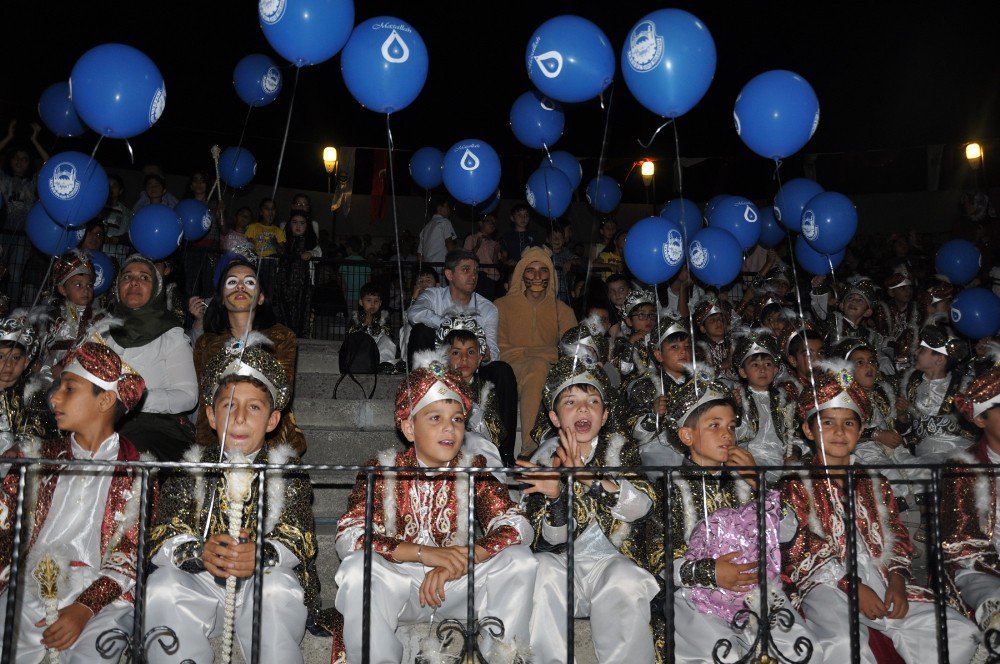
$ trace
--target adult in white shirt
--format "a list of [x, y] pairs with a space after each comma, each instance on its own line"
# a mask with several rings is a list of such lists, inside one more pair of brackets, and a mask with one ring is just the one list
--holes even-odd
[[194, 430], [185, 416], [198, 404], [198, 388], [191, 344], [177, 318], [166, 307], [166, 289], [161, 276], [149, 260], [136, 253], [125, 260], [118, 278], [114, 316], [123, 320], [123, 324], [108, 331], [104, 341], [145, 379], [147, 392], [141, 406], [124, 419], [118, 428], [141, 452], [150, 452], [162, 460], [178, 461], [194, 441]]
[[499, 445], [501, 456], [506, 465], [513, 466], [515, 441], [517, 429], [517, 382], [510, 365], [501, 360], [497, 341], [499, 317], [498, 310], [494, 304], [476, 292], [479, 272], [477, 257], [471, 252], [460, 248], [448, 252], [444, 260], [444, 275], [447, 280], [448, 286], [426, 288], [407, 311], [407, 318], [412, 327], [409, 334], [407, 350], [411, 366], [413, 353], [435, 347], [437, 331], [445, 315], [461, 311], [470, 312], [485, 332], [487, 343], [487, 356], [483, 358], [479, 373], [482, 378], [493, 383], [498, 403], [498, 408], [506, 433]]
[[[444, 263], [447, 253], [457, 247], [457, 236], [449, 219], [452, 209], [451, 201], [445, 197], [433, 199], [435, 213], [419, 233], [418, 259], [422, 262], [429, 263]], [[443, 272], [438, 266], [437, 270], [439, 275]]]

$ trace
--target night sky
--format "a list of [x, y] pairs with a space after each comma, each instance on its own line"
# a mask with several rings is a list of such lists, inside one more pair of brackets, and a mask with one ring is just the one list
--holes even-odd
[[[819, 95], [822, 117], [806, 153], [850, 153], [851, 158], [831, 160], [822, 180], [847, 192], [921, 189], [925, 144], [946, 144], [945, 173], [961, 164], [960, 145], [975, 137], [988, 145], [1000, 137], [1000, 51], [990, 3], [961, 2], [939, 3], [930, 11], [917, 3], [827, 3], [739, 2], [692, 3], [535, 1], [531, 2], [374, 1], [356, 3], [357, 19], [390, 14], [410, 22], [421, 34], [430, 52], [430, 77], [417, 101], [391, 118], [396, 148], [409, 151], [428, 144], [445, 149], [459, 139], [475, 136], [487, 140], [500, 152], [504, 166], [503, 190], [519, 188], [541, 156], [517, 143], [507, 124], [511, 102], [530, 87], [523, 60], [528, 37], [544, 20], [563, 13], [577, 13], [600, 25], [618, 52], [630, 27], [648, 11], [669, 6], [689, 10], [704, 21], [714, 37], [718, 54], [717, 73], [708, 94], [679, 123], [682, 156], [719, 158], [689, 178], [693, 191], [706, 197], [724, 185], [756, 196], [772, 187], [773, 166], [751, 153], [737, 138], [731, 121], [733, 101], [744, 82], [767, 69], [792, 69], [807, 79]], [[246, 109], [231, 84], [234, 63], [252, 51], [274, 55], [257, 24], [256, 1], [58, 3], [12, 2], [5, 7], [3, 48], [6, 58], [0, 113], [32, 121], [39, 94], [51, 83], [66, 79], [76, 59], [90, 47], [109, 41], [125, 42], [146, 52], [166, 77], [168, 97], [165, 114], [151, 130], [132, 141], [138, 164], [157, 160], [170, 173], [210, 167], [209, 146], [235, 144], [246, 117]], [[337, 55], [331, 61], [302, 70], [281, 182], [314, 190], [326, 187], [319, 153], [323, 144], [385, 147], [385, 118], [361, 108], [345, 89]], [[648, 151], [637, 146], [662, 122], [633, 99], [618, 75], [611, 111], [608, 172], [621, 180], [632, 161], [644, 156], [673, 158], [673, 145], [665, 131]], [[292, 69], [288, 69], [279, 101], [251, 113], [245, 142], [260, 162], [259, 179], [272, 180], [291, 91]], [[592, 177], [601, 144], [603, 113], [597, 100], [567, 108], [566, 132], [555, 148], [569, 150], [584, 160], [585, 178]], [[128, 154], [123, 144], [102, 144], [99, 159], [108, 166], [128, 166]], [[92, 133], [76, 141], [45, 136], [48, 148], [91, 150], [96, 137]], [[404, 173], [409, 154], [398, 155], [402, 194], [415, 188]], [[784, 168], [790, 178], [801, 174], [801, 163], [792, 158]], [[964, 185], [943, 180], [942, 188]]]

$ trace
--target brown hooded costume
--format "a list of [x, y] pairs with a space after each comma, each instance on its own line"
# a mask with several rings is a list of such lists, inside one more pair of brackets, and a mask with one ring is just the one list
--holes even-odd
[[[518, 383], [523, 455], [537, 448], [537, 441], [531, 440], [530, 433], [539, 405], [548, 369], [558, 360], [558, 344], [563, 333], [577, 325], [576, 316], [570, 307], [557, 299], [558, 287], [558, 276], [548, 252], [540, 247], [530, 247], [524, 251], [511, 276], [508, 294], [495, 302], [499, 312], [498, 343], [502, 357], [512, 368]], [[529, 298], [523, 276], [526, 267], [536, 260], [549, 267], [550, 277], [544, 296], [535, 302]]]

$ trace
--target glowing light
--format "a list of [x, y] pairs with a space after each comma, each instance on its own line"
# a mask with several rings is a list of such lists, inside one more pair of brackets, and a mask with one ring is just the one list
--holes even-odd
[[966, 160], [973, 161], [982, 159], [983, 153], [981, 145], [976, 142], [967, 143], [965, 150]]
[[330, 146], [323, 148], [322, 157], [327, 174], [331, 174], [336, 170], [338, 158], [337, 148]]

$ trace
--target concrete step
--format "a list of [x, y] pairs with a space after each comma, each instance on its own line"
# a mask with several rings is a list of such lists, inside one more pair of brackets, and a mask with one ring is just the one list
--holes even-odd
[[382, 431], [389, 432], [395, 430], [394, 415], [394, 399], [318, 399], [297, 397], [295, 401], [295, 415], [297, 424], [301, 427], [319, 427], [334, 431]]
[[[364, 388], [364, 396], [361, 388], [348, 377], [341, 382], [338, 392], [338, 399], [363, 399], [375, 386], [374, 399], [394, 399], [399, 386], [403, 380], [403, 376], [378, 375], [376, 385], [375, 377], [370, 375], [361, 375], [356, 377]], [[301, 398], [332, 399], [334, 388], [340, 376], [339, 372], [329, 373], [302, 371], [301, 359], [295, 385], [295, 404]]]

